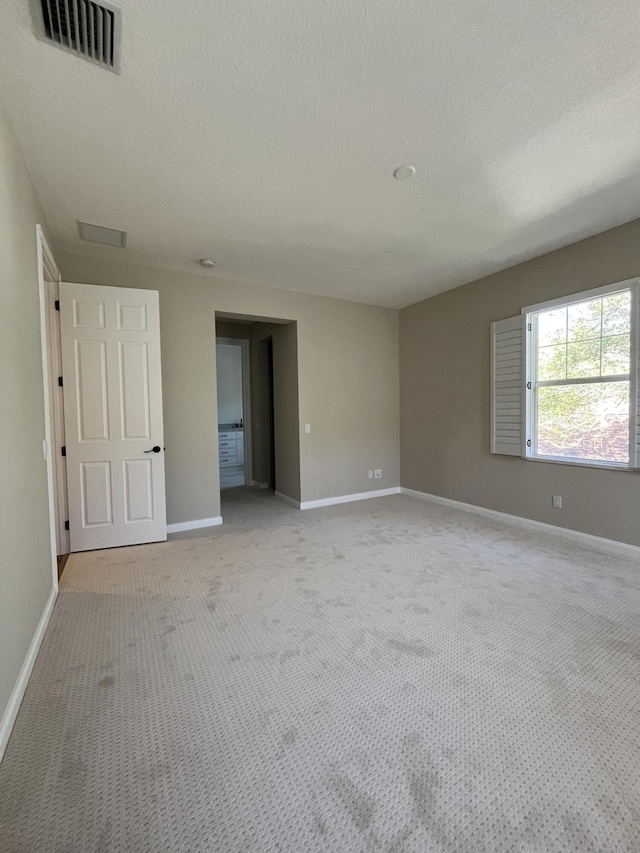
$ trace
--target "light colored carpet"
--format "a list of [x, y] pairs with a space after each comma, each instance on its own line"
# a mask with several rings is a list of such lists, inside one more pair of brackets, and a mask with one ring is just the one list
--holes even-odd
[[399, 496], [300, 513], [266, 495], [240, 492], [225, 495], [227, 525], [205, 535], [162, 544], [74, 555], [65, 568], [60, 597], [0, 772], [0, 850], [9, 851], [263, 852], [382, 851], [638, 853], [640, 847], [640, 567], [637, 561], [601, 555], [554, 537], [530, 534], [480, 518]]

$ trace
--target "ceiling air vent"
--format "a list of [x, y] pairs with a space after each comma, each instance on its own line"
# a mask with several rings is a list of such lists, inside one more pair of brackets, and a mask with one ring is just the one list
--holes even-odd
[[120, 69], [120, 38], [122, 15], [122, 9], [105, 0], [98, 3], [91, 0], [40, 0], [44, 38], [67, 51], [78, 55], [103, 67], [118, 73]]
[[126, 232], [122, 230], [98, 225], [77, 220], [79, 235], [82, 240], [120, 248], [125, 248], [126, 244]]

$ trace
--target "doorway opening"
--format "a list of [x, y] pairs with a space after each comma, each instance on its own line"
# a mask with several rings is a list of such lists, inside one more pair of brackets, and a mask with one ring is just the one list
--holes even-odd
[[216, 362], [218, 421], [218, 436], [220, 479], [220, 488], [225, 489], [250, 484], [252, 479], [251, 448], [251, 419], [250, 374], [250, 340], [243, 338], [236, 338], [216, 335]]
[[225, 508], [225, 524], [230, 520], [236, 507], [244, 502], [250, 502], [249, 491], [258, 489], [292, 502], [299, 502], [300, 492], [297, 337], [297, 323], [288, 320], [216, 313], [216, 364], [218, 419], [218, 436], [221, 500]]

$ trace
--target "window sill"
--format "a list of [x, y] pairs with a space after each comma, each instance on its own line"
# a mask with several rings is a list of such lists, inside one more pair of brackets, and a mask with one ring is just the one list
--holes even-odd
[[596, 460], [580, 460], [561, 457], [557, 457], [539, 456], [530, 454], [524, 458], [528, 461], [532, 461], [566, 465], [574, 467], [587, 468], [633, 472], [637, 470], [625, 463], [605, 462], [600, 462]]

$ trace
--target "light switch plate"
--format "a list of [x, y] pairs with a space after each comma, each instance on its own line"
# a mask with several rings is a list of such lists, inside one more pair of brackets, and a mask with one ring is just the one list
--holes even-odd
[[309, 424], [305, 424], [305, 433], [307, 433], [307, 434], [311, 432], [311, 425]]

